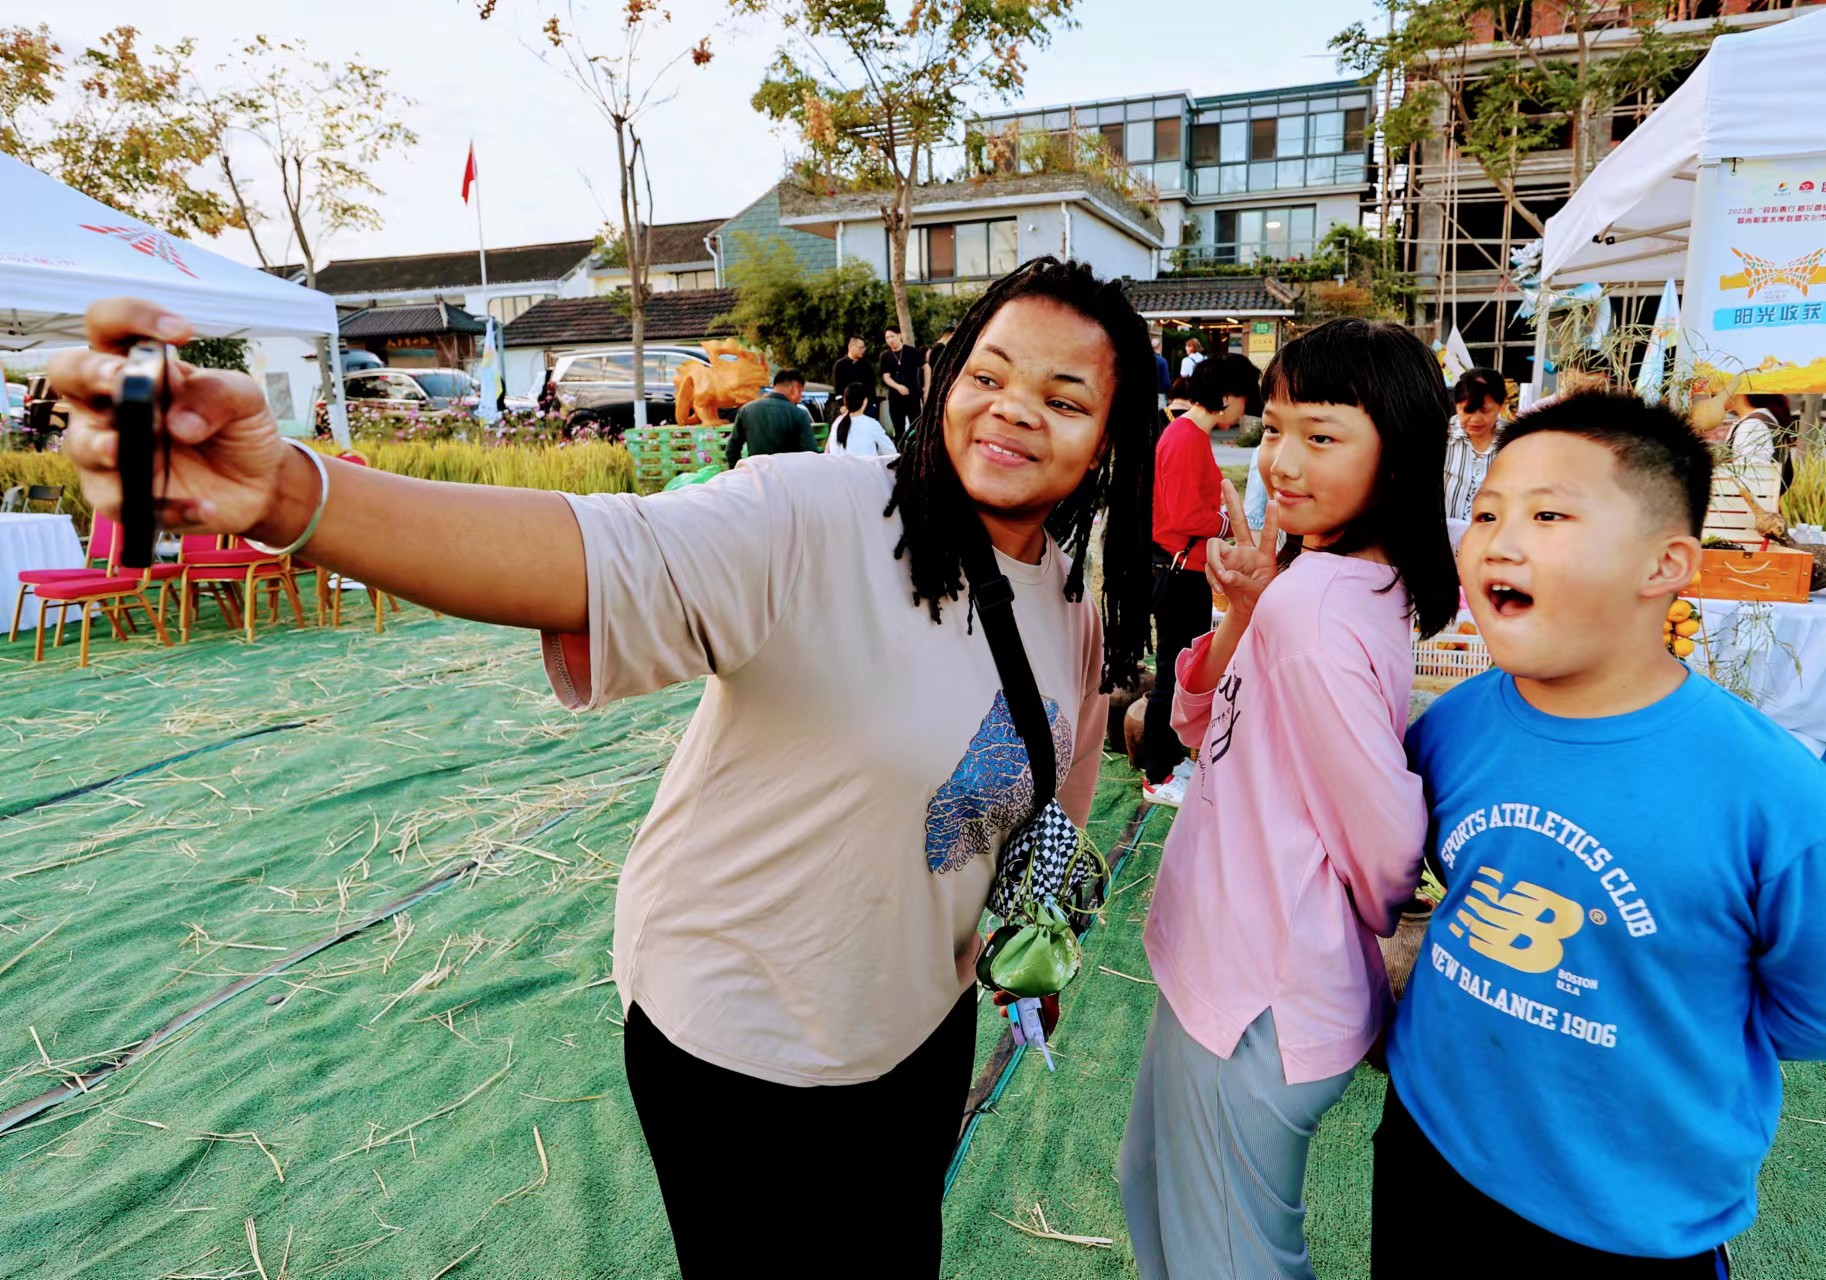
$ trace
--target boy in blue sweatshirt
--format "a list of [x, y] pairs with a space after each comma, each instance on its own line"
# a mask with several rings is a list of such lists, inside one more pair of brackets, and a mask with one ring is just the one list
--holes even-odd
[[1497, 668], [1442, 697], [1409, 731], [1410, 759], [1427, 784], [1433, 856], [1447, 886], [1388, 1040], [1390, 1087], [1375, 1144], [1373, 1275], [1415, 1276], [1416, 1214], [1428, 1254], [1475, 1270], [1499, 1262], [1504, 1275], [1725, 1277], [1725, 1242], [1755, 1220], [1757, 1175], [1775, 1134], [1783, 1094], [1778, 1060], [1826, 1058], [1826, 769], [1782, 729], [1669, 654], [1661, 636], [1668, 605], [1696, 574], [1713, 467], [1706, 447], [1677, 415], [1622, 395], [1583, 394], [1520, 417], [1505, 431], [1458, 556], [1464, 589]]

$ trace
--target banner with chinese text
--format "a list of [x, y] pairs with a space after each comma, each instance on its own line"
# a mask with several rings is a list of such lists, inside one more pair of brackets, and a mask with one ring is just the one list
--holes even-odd
[[1709, 208], [1696, 209], [1696, 217], [1711, 223], [1699, 240], [1705, 260], [1691, 264], [1684, 336], [1694, 374], [1704, 389], [1720, 394], [1743, 374], [1741, 389], [1791, 394], [1826, 390], [1826, 156], [1797, 159], [1724, 161], [1719, 168]]

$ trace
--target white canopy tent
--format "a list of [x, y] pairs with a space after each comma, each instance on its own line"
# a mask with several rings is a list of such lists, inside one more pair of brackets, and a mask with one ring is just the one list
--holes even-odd
[[1688, 81], [1596, 167], [1565, 207], [1547, 223], [1540, 277], [1550, 288], [1585, 283], [1656, 282], [1685, 277], [1695, 209], [1705, 177], [1721, 160], [1807, 156], [1826, 151], [1826, 82], [1818, 73], [1826, 61], [1826, 12], [1815, 12], [1753, 31], [1719, 37]]
[[[311, 339], [326, 335], [334, 348], [338, 331], [336, 308], [330, 297], [159, 232], [84, 195], [8, 155], [0, 154], [0, 350], [16, 351], [84, 342], [83, 313], [89, 304], [104, 297], [127, 295], [148, 299], [190, 319], [200, 337], [282, 336]], [[348, 444], [347, 417], [338, 378], [331, 422], [339, 443]]]

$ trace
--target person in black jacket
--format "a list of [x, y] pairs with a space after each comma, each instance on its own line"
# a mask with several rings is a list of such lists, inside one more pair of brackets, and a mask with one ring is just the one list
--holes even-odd
[[846, 338], [846, 354], [835, 362], [831, 376], [830, 384], [833, 390], [826, 407], [826, 419], [833, 420], [841, 413], [843, 393], [853, 383], [860, 383], [865, 387], [870, 398], [874, 399], [877, 385], [875, 371], [867, 358], [864, 340], [858, 335], [851, 334]]

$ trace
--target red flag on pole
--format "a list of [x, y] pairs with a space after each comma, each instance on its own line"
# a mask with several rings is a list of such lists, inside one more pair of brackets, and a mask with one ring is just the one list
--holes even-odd
[[473, 148], [473, 142], [470, 143], [462, 184], [462, 198], [466, 204], [469, 200], [471, 187], [477, 178], [477, 168]]

